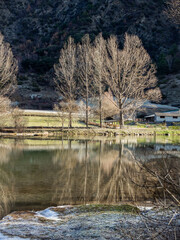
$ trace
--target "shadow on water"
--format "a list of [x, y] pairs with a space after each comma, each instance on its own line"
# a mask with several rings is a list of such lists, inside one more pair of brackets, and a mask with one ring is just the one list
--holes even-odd
[[136, 203], [149, 201], [159, 204], [168, 204], [172, 202], [179, 205], [178, 195], [180, 194], [179, 181], [180, 157], [180, 146], [177, 144], [158, 143], [153, 141], [145, 141], [141, 139], [136, 139], [102, 140], [93, 141], [87, 140], [71, 140], [66, 139], [55, 142], [41, 143], [41, 145], [34, 144], [24, 141], [5, 141], [1, 140], [0, 145], [0, 218], [12, 211], [17, 210], [39, 210], [54, 205], [83, 204], [94, 203], [117, 204], [123, 202], [131, 202]]

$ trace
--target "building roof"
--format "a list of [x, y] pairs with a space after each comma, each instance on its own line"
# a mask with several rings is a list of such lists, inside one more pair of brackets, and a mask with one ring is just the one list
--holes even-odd
[[155, 114], [150, 115], [144, 117], [146, 118], [150, 118], [155, 117]]
[[172, 116], [179, 117], [180, 117], [180, 109], [179, 111], [175, 111], [163, 112], [155, 112], [155, 113], [151, 115], [145, 116], [145, 118], [151, 118], [157, 116], [162, 116], [167, 117], [165, 116], [169, 117], [167, 116], [174, 117]]
[[176, 116], [174, 117], [180, 117], [180, 111], [174, 111], [172, 112], [161, 112], [163, 113], [157, 112], [154, 114], [157, 116], [164, 116], [167, 117], [165, 116], [170, 117]]

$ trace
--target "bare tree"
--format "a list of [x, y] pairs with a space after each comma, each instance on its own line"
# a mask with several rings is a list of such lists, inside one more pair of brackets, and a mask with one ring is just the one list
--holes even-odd
[[103, 117], [105, 118], [109, 117], [113, 117], [113, 116], [118, 114], [118, 109], [114, 100], [114, 98], [111, 91], [110, 92], [110, 88], [108, 91], [104, 93], [102, 99], [102, 103]]
[[[116, 105], [116, 101], [115, 103], [114, 98], [111, 91], [110, 92], [110, 88], [109, 90], [103, 93], [101, 99], [101, 109], [99, 107], [99, 103], [98, 103], [95, 98], [93, 109], [95, 115], [98, 116], [101, 114], [102, 118], [103, 119], [109, 118], [113, 118], [114, 116], [118, 114], [118, 107]], [[101, 110], [101, 113], [100, 112]]]
[[56, 76], [54, 80], [56, 85], [57, 89], [59, 95], [63, 96], [64, 100], [64, 101], [68, 103], [69, 123], [69, 127], [72, 127], [72, 115], [74, 107], [75, 102], [76, 90], [77, 85], [76, 84], [75, 74], [76, 72], [76, 46], [72, 37], [69, 37], [68, 41], [67, 42], [61, 50], [60, 52], [59, 63], [54, 65], [55, 74]]
[[0, 32], [0, 96], [4, 96], [8, 94], [12, 93], [15, 88], [16, 84], [16, 79], [18, 68], [18, 64], [14, 57], [11, 49], [9, 44], [5, 42], [4, 43], [4, 38], [2, 34]]
[[102, 105], [102, 101], [104, 90], [105, 84], [105, 80], [107, 77], [107, 69], [105, 66], [105, 61], [107, 57], [107, 53], [106, 42], [103, 37], [101, 32], [96, 38], [94, 42], [93, 55], [93, 67], [94, 71], [93, 78], [93, 84], [96, 89], [97, 94], [98, 92], [99, 104], [99, 113], [100, 123], [100, 127], [102, 127], [103, 112]]
[[168, 4], [167, 10], [165, 12], [166, 14], [175, 24], [180, 25], [180, 0], [170, 0], [169, 2], [168, 0], [167, 6]]
[[92, 68], [92, 60], [91, 55], [92, 47], [90, 41], [89, 35], [87, 33], [82, 39], [82, 43], [78, 45], [78, 66], [79, 70], [78, 72], [78, 76], [80, 80], [80, 85], [82, 86], [81, 91], [81, 93], [85, 99], [86, 107], [86, 126], [88, 129], [89, 115], [89, 102], [91, 82]]
[[22, 110], [17, 107], [13, 109], [12, 110], [12, 114], [11, 112], [12, 118], [12, 122], [14, 127], [17, 132], [22, 132], [26, 125], [27, 125], [27, 121], [25, 117], [24, 118], [24, 114], [23, 110]]
[[[107, 82], [112, 92], [116, 99], [116, 105], [119, 110], [119, 122], [121, 128], [124, 124], [124, 115], [133, 115], [136, 110], [143, 105], [144, 101], [148, 100], [155, 96], [157, 101], [160, 97], [160, 91], [156, 88], [157, 78], [155, 77], [156, 69], [152, 62], [150, 57], [144, 48], [141, 41], [137, 36], [125, 34], [125, 41], [123, 50], [119, 50], [118, 45], [118, 41], [115, 36], [111, 36], [108, 40], [107, 47], [109, 56], [107, 59], [107, 66], [109, 74], [109, 77], [107, 78]], [[156, 92], [156, 94], [153, 93]]]
[[64, 124], [67, 117], [68, 107], [67, 109], [67, 104], [63, 102], [61, 102], [59, 103], [54, 105], [54, 111], [58, 112], [57, 113], [58, 120], [59, 119], [60, 119], [62, 127], [62, 129], [64, 128]]

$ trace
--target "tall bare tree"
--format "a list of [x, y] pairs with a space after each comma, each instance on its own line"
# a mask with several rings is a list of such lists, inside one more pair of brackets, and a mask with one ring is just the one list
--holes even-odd
[[168, 0], [167, 6], [168, 4], [167, 10], [165, 12], [170, 19], [175, 23], [178, 25], [180, 25], [180, 0], [170, 0], [169, 2]]
[[[111, 36], [108, 40], [107, 47], [109, 56], [107, 59], [107, 66], [109, 74], [109, 77], [107, 78], [107, 82], [112, 92], [116, 99], [116, 104], [119, 110], [119, 122], [121, 128], [124, 124], [124, 114], [128, 115], [132, 114], [147, 100], [156, 97], [158, 100], [160, 96], [159, 91], [156, 87], [157, 79], [155, 76], [156, 70], [155, 66], [153, 65], [151, 59], [149, 55], [144, 48], [141, 41], [137, 36], [125, 34], [125, 41], [123, 50], [119, 50], [118, 45], [118, 41], [115, 36]], [[156, 92], [156, 94], [153, 93]]]
[[76, 72], [76, 44], [74, 43], [74, 39], [70, 36], [68, 40], [64, 45], [60, 52], [59, 63], [54, 65], [55, 74], [56, 76], [54, 80], [56, 85], [58, 94], [62, 96], [67, 103], [68, 104], [69, 122], [69, 127], [72, 127], [72, 114], [74, 110], [75, 100], [77, 87], [76, 82], [75, 76]]
[[8, 94], [12, 93], [16, 86], [16, 78], [18, 70], [18, 64], [14, 57], [11, 49], [9, 44], [4, 41], [4, 38], [2, 34], [0, 32], [0, 96], [4, 96]]
[[82, 86], [81, 91], [81, 93], [85, 99], [86, 107], [86, 127], [88, 127], [89, 117], [89, 101], [91, 84], [92, 66], [92, 59], [91, 55], [92, 47], [90, 41], [89, 35], [87, 33], [82, 39], [82, 43], [78, 45], [78, 67], [79, 71], [78, 72], [78, 76], [80, 80], [80, 85]]
[[96, 88], [96, 92], [98, 93], [99, 101], [99, 113], [100, 123], [100, 127], [102, 127], [103, 112], [102, 105], [102, 99], [104, 91], [105, 83], [105, 81], [108, 75], [107, 73], [107, 69], [105, 66], [107, 55], [106, 41], [104, 39], [102, 35], [102, 33], [100, 33], [96, 38], [94, 42], [93, 55], [93, 67], [94, 71], [93, 78], [94, 87]]

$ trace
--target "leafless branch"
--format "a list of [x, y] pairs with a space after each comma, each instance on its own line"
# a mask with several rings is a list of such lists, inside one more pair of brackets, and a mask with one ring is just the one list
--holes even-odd
[[64, 100], [68, 103], [69, 121], [69, 126], [72, 127], [72, 114], [74, 109], [76, 93], [77, 89], [76, 88], [77, 86], [75, 77], [76, 69], [76, 46], [73, 38], [69, 37], [68, 41], [67, 42], [61, 50], [60, 53], [59, 63], [54, 65], [55, 72], [56, 76], [54, 80], [56, 85], [57, 91], [59, 95], [63, 96]]
[[10, 94], [15, 90], [16, 84], [16, 78], [18, 70], [18, 64], [14, 57], [11, 49], [9, 44], [4, 41], [4, 38], [2, 34], [0, 32], [0, 96], [4, 96], [8, 94]]
[[165, 13], [175, 24], [180, 25], [180, 0], [170, 0], [167, 4], [167, 11], [166, 9]]

